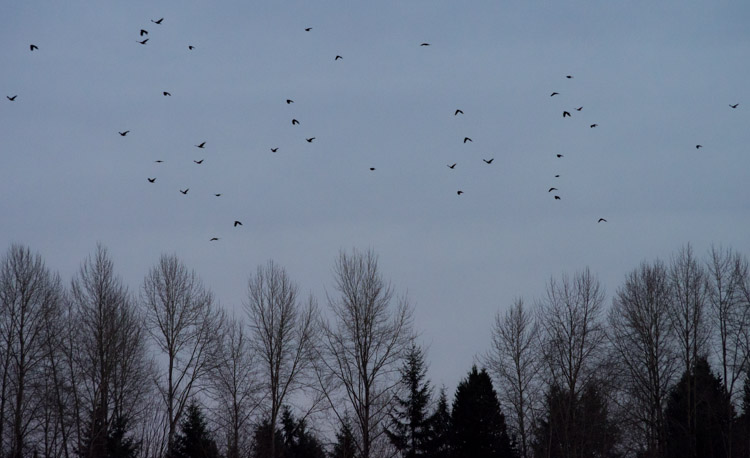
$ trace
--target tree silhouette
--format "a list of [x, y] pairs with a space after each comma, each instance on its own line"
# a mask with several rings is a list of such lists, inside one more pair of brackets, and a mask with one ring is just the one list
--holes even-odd
[[218, 448], [208, 429], [204, 415], [196, 401], [192, 400], [187, 408], [185, 417], [180, 426], [180, 431], [177, 433], [172, 451], [168, 454], [168, 458], [219, 458]]
[[435, 410], [428, 420], [427, 442], [426, 446], [427, 452], [427, 456], [434, 458], [448, 458], [450, 455], [450, 443], [452, 430], [451, 421], [451, 415], [449, 410], [447, 396], [444, 389], [441, 389], [438, 399], [438, 402]]
[[339, 431], [336, 432], [336, 441], [329, 458], [359, 458], [358, 451], [350, 420], [348, 417], [345, 417], [340, 426]]

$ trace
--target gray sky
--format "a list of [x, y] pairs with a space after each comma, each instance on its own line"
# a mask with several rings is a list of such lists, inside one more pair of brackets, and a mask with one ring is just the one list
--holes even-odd
[[201, 276], [223, 306], [241, 313], [248, 276], [270, 258], [285, 267], [304, 293], [312, 292], [325, 309], [325, 291], [332, 288], [331, 266], [340, 249], [375, 249], [384, 276], [415, 305], [416, 326], [428, 350], [432, 382], [453, 387], [489, 344], [493, 316], [520, 296], [530, 303], [541, 296], [550, 277], [591, 267], [612, 296], [626, 274], [644, 260], [666, 259], [688, 241], [702, 257], [713, 242], [750, 254], [750, 128], [750, 3], [743, 1], [484, 1], [183, 1], [71, 2], [29, 1], [0, 3], [0, 249], [18, 241], [41, 253], [66, 282], [99, 241], [109, 249], [119, 273], [135, 292], [161, 253], [175, 253]]

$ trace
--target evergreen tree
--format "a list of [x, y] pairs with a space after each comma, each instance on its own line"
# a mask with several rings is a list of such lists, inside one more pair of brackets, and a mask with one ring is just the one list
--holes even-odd
[[733, 445], [733, 456], [746, 457], [750, 456], [750, 370], [746, 370], [742, 393], [741, 406], [741, 413], [738, 417], [735, 426], [733, 437], [736, 441]]
[[[694, 458], [715, 458], [731, 456], [731, 445], [727, 442], [731, 435], [731, 428], [734, 421], [734, 409], [720, 379], [711, 372], [710, 366], [705, 358], [699, 358], [690, 373], [684, 373], [678, 383], [671, 391], [665, 412], [667, 452], [667, 457]], [[691, 407], [695, 413], [692, 417], [692, 421], [688, 423], [687, 411]]]
[[126, 437], [128, 430], [128, 418], [123, 416], [118, 416], [111, 426], [106, 446], [107, 452], [107, 458], [136, 458], [140, 447], [140, 443], [136, 442], [134, 438], [130, 437]]
[[336, 434], [336, 442], [334, 445], [332, 452], [329, 456], [329, 458], [358, 458], [359, 456], [356, 441], [353, 432], [350, 419], [347, 417], [342, 422], [339, 430]]
[[415, 458], [427, 456], [427, 441], [429, 421], [426, 409], [430, 400], [432, 388], [426, 379], [426, 369], [423, 352], [413, 342], [400, 372], [401, 376], [400, 382], [406, 393], [406, 397], [396, 396], [396, 405], [393, 412], [389, 415], [391, 425], [385, 432], [391, 443], [405, 458]]
[[516, 454], [508, 434], [504, 416], [501, 411], [498, 399], [489, 376], [484, 368], [480, 373], [474, 365], [467, 378], [458, 385], [453, 403], [451, 419], [452, 429], [451, 441], [452, 457], [457, 458], [515, 458]]
[[450, 455], [450, 436], [452, 431], [451, 424], [451, 415], [449, 410], [447, 396], [444, 389], [441, 389], [436, 409], [430, 417], [428, 423], [429, 427], [427, 437], [427, 442], [426, 447], [428, 456], [432, 458], [448, 458]]
[[316, 437], [307, 431], [305, 419], [296, 420], [287, 406], [283, 408], [282, 415], [282, 428], [284, 444], [283, 449], [283, 454], [284, 458], [325, 458], [325, 453], [321, 444]]
[[188, 406], [185, 417], [180, 426], [180, 431], [177, 433], [172, 451], [168, 455], [169, 458], [219, 458], [218, 448], [208, 429], [204, 415], [196, 401], [192, 401]]

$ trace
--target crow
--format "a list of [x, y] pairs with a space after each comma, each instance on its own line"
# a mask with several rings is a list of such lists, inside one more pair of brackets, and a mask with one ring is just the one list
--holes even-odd
[[563, 118], [567, 117], [571, 117], [571, 115], [568, 111], [564, 111], [563, 114]]
[[423, 43], [421, 43], [420, 46], [430, 46], [430, 44], [425, 42]]
[[148, 35], [148, 31], [144, 29], [141, 29], [140, 32], [140, 36]]
[[459, 196], [463, 194], [464, 192], [460, 190], [458, 190], [457, 192], [457, 196], [458, 194]]
[[494, 160], [494, 158], [492, 158], [488, 160], [487, 159], [483, 159], [484, 162], [488, 164], [491, 164]]
[[216, 193], [214, 195], [217, 197], [219, 197], [223, 194], [219, 193]]
[[205, 160], [203, 159], [197, 161], [195, 160], [192, 161], [195, 162], [195, 163], [200, 165]]
[[581, 107], [576, 108], [576, 111], [581, 111], [583, 108], [583, 106], [579, 106]]
[[447, 165], [448, 168], [453, 169], [454, 169], [457, 164], [458, 163], [454, 163], [451, 165]]
[[548, 192], [550, 192], [554, 190], [558, 190], [558, 189], [554, 187], [550, 187], [552, 188], [549, 188]]
[[188, 193], [189, 189], [190, 188], [186, 188], [183, 192], [183, 190], [180, 190], [181, 193], [185, 195]]
[[196, 48], [192, 45], [188, 45], [188, 49], [191, 50], [195, 49]]
[[200, 144], [198, 145], [194, 145], [199, 148], [204, 148], [204, 147], [206, 143], [205, 141]]
[[733, 105], [732, 104], [728, 105], [732, 108], [735, 109], [737, 108], [739, 104], [738, 103]]
[[36, 45], [32, 44], [30, 46], [30, 51], [38, 50], [38, 47]]
[[286, 103], [289, 104], [294, 103], [294, 101], [290, 99], [286, 99]]
[[703, 147], [702, 145], [698, 144], [697, 146], [696, 144], [696, 149], [699, 149]]
[[153, 162], [158, 163], [162, 163], [165, 161], [161, 160], [156, 160]]
[[455, 110], [454, 116], [460, 114], [458, 113], [463, 114], [465, 113], [460, 109], [456, 109], [456, 112]]
[[594, 123], [596, 124], [592, 124], [591, 123], [590, 128], [594, 128], [598, 126], [598, 124]]
[[564, 157], [562, 154], [556, 154], [557, 158], [560, 158]]
[[149, 40], [148, 38], [142, 41], [136, 41], [139, 43], [143, 45], [145, 45]]
[[167, 92], [168, 91], [163, 91], [163, 95], [166, 96], [171, 96], [171, 93]]
[[574, 77], [571, 75], [566, 75], [567, 80], [568, 79], [572, 79]]
[[470, 138], [468, 137], [465, 137], [463, 141], [463, 143], [466, 143], [467, 141], [472, 142], [474, 141]]
[[555, 195], [554, 198], [556, 200], [561, 200], [561, 198], [559, 196]]
[[306, 138], [306, 140], [308, 143], [312, 143], [312, 141], [317, 137], [312, 137], [310, 138]]
[[369, 169], [370, 171], [374, 171], [377, 170], [373, 167], [370, 167]]
[[599, 218], [598, 223], [605, 222], [607, 222], [607, 220], [603, 218]]
[[295, 119], [292, 119], [292, 125], [299, 125], [299, 121]]
[[235, 220], [234, 223], [234, 227], [240, 226], [244, 225], [239, 221]]
[[13, 95], [15, 96], [10, 97], [12, 96], [6, 96], [7, 99], [11, 101], [14, 101], [16, 99], [17, 95]]
[[164, 18], [161, 18], [159, 19], [155, 21], [156, 20], [152, 20], [150, 21], [156, 24], [161, 24]]
[[343, 59], [342, 56], [338, 55], [336, 55], [334, 60], [338, 60]]
[[147, 178], [148, 182], [153, 183], [156, 181], [156, 178]]
[[560, 94], [558, 92], [554, 92], [549, 96], [553, 96], [558, 95]]
[[118, 132], [119, 134], [120, 135], [124, 137], [125, 136], [131, 131], [128, 130], [123, 132]]
[[304, 29], [307, 33], [308, 32], [312, 30], [312, 27], [308, 27]]
[[214, 237], [209, 240], [211, 241], [218, 241], [219, 239], [218, 237]]
[[277, 147], [275, 148], [271, 148], [271, 150], [273, 153], [277, 152], [279, 148]]

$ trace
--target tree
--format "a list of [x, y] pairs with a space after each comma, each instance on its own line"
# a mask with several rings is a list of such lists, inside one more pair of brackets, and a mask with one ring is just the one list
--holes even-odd
[[617, 289], [609, 316], [612, 346], [617, 360], [622, 382], [620, 386], [624, 393], [624, 410], [636, 432], [636, 448], [641, 448], [641, 457], [661, 457], [664, 452], [664, 425], [663, 412], [677, 363], [669, 312], [670, 302], [670, 290], [666, 267], [662, 262], [657, 261], [650, 265], [645, 263], [627, 275], [624, 285]]
[[427, 437], [427, 456], [434, 458], [446, 458], [450, 457], [450, 448], [452, 428], [451, 421], [451, 415], [448, 404], [447, 396], [444, 387], [440, 392], [435, 410], [430, 416], [428, 421], [429, 427]]
[[[352, 254], [341, 252], [334, 266], [335, 285], [339, 296], [328, 296], [329, 309], [335, 322], [321, 321], [320, 326], [323, 332], [319, 372], [323, 390], [335, 414], [340, 420], [344, 417], [343, 410], [352, 410], [360, 441], [360, 458], [369, 458], [373, 444], [384, 434], [383, 424], [389, 412], [398, 383], [398, 367], [411, 342], [412, 309], [404, 298], [394, 308], [392, 287], [383, 280], [378, 268], [377, 256], [371, 251], [361, 253], [355, 250]], [[341, 403], [333, 402], [336, 391], [332, 386], [342, 386], [345, 401]]]
[[456, 458], [512, 458], [516, 455], [508, 434], [504, 416], [490, 378], [485, 369], [479, 371], [473, 366], [466, 379], [462, 380], [458, 385], [453, 403], [451, 420], [452, 430], [452, 456]]
[[405, 398], [396, 394], [394, 410], [389, 415], [391, 426], [385, 432], [391, 442], [404, 458], [413, 458], [427, 456], [427, 444], [429, 428], [429, 418], [426, 410], [430, 400], [432, 390], [429, 381], [425, 381], [427, 369], [425, 364], [423, 351], [413, 343], [401, 369], [401, 384], [406, 396]]
[[734, 419], [734, 411], [729, 397], [719, 377], [712, 373], [709, 364], [705, 358], [697, 358], [690, 373], [685, 372], [670, 394], [665, 413], [667, 428], [667, 457], [694, 458], [714, 458], [731, 456], [731, 449], [726, 440]]
[[171, 450], [178, 424], [190, 398], [203, 387], [198, 385], [214, 367], [218, 359], [218, 345], [223, 322], [223, 314], [214, 307], [212, 294], [204, 288], [196, 274], [188, 270], [175, 256], [162, 255], [158, 264], [150, 270], [144, 281], [141, 300], [144, 308], [149, 332], [155, 345], [163, 354], [166, 360], [166, 372], [157, 385], [167, 414], [167, 451]]
[[359, 458], [358, 449], [352, 428], [350, 419], [348, 417], [344, 417], [343, 421], [341, 421], [339, 429], [336, 433], [336, 441], [334, 444], [332, 452], [329, 454], [329, 458]]
[[536, 385], [542, 363], [538, 348], [538, 325], [524, 306], [523, 300], [519, 298], [504, 315], [497, 313], [492, 333], [492, 348], [484, 358], [485, 363], [501, 387], [500, 403], [510, 414], [509, 428], [520, 441], [520, 455], [525, 458], [530, 456], [531, 427], [534, 420], [534, 410], [538, 402], [537, 395], [538, 389]]
[[[48, 270], [39, 254], [33, 254], [29, 248], [14, 243], [0, 261], [0, 335], [2, 339], [2, 380], [0, 388], [0, 440], [7, 439], [8, 446], [7, 457], [20, 458], [28, 453], [28, 437], [35, 425], [40, 408], [47, 396], [39, 390], [44, 384], [43, 364], [47, 360], [50, 323], [56, 321], [61, 314], [64, 291], [59, 277]], [[10, 437], [5, 436], [4, 425], [10, 426]]]
[[295, 419], [289, 408], [285, 407], [282, 413], [282, 428], [284, 440], [284, 451], [283, 456], [286, 458], [325, 458], [325, 453], [323, 447], [318, 439], [308, 431], [305, 419]]
[[219, 454], [217, 446], [209, 430], [203, 413], [197, 402], [193, 400], [187, 407], [185, 417], [180, 426], [180, 430], [176, 436], [174, 445], [167, 457], [170, 458], [219, 458]]
[[[80, 269], [71, 282], [71, 295], [74, 311], [77, 356], [74, 360], [76, 385], [80, 400], [77, 415], [85, 418], [86, 432], [78, 447], [79, 455], [86, 457], [99, 457], [104, 455], [115, 418], [133, 418], [143, 404], [144, 395], [151, 373], [150, 361], [147, 356], [143, 322], [138, 316], [134, 302], [123, 283], [115, 274], [112, 262], [103, 246], [97, 245], [95, 254], [84, 261]], [[122, 421], [119, 427], [124, 427], [127, 423]]]
[[132, 436], [126, 436], [130, 428], [126, 417], [122, 416], [117, 416], [112, 422], [110, 426], [106, 444], [106, 458], [136, 458], [141, 444], [135, 440]]
[[264, 385], [264, 391], [270, 404], [268, 408], [269, 426], [268, 448], [270, 456], [276, 456], [276, 428], [283, 403], [287, 397], [305, 387], [306, 377], [311, 367], [313, 346], [316, 338], [315, 327], [316, 307], [311, 297], [306, 307], [300, 304], [298, 297], [298, 287], [289, 277], [286, 270], [270, 261], [264, 266], [259, 266], [255, 275], [248, 280], [248, 300], [245, 306], [252, 332], [250, 346], [262, 363], [261, 375]]

